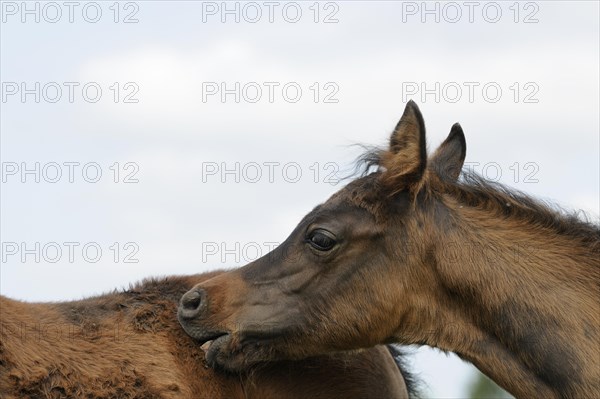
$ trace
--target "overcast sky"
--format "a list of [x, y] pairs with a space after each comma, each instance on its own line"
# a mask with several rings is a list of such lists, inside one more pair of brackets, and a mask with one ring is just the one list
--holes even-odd
[[[187, 274], [246, 264], [284, 240], [304, 214], [339, 189], [331, 174], [348, 171], [357, 152], [352, 143], [385, 144], [408, 99], [417, 101], [425, 117], [430, 152], [446, 137], [452, 124], [460, 121], [467, 138], [467, 165], [488, 177], [568, 208], [584, 210], [597, 221], [599, 210], [599, 41], [598, 2], [436, 2], [282, 2], [230, 3], [148, 1], [123, 3], [84, 1], [70, 8], [62, 3], [2, 3], [1, 52], [1, 156], [2, 160], [0, 293], [9, 297], [33, 301], [70, 300], [101, 293], [152, 275]], [[431, 350], [420, 350], [413, 367], [425, 380], [433, 397], [464, 396], [462, 384], [470, 378], [469, 365]]]

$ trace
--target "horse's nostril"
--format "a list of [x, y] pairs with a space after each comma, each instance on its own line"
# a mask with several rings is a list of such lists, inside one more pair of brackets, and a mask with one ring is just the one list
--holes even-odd
[[188, 312], [196, 312], [196, 313], [200, 310], [205, 294], [203, 290], [195, 290], [187, 293], [182, 297], [181, 302], [181, 308]]

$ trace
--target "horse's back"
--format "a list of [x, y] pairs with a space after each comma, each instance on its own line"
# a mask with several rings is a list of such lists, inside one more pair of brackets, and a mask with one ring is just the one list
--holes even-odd
[[203, 352], [197, 343], [183, 331], [176, 318], [177, 297], [204, 276], [151, 280], [130, 290], [72, 302], [52, 303], [26, 303], [0, 296], [0, 398], [62, 398], [69, 397], [120, 398], [174, 398], [216, 399], [258, 398], [262, 399], [325, 398], [407, 398], [407, 393], [403, 378], [390, 353], [382, 346], [357, 352], [347, 352], [299, 361], [268, 364], [242, 375], [225, 374], [206, 367]]

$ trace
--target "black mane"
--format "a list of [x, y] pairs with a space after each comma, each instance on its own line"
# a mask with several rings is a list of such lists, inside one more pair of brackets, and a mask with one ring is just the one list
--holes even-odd
[[406, 360], [408, 356], [398, 345], [388, 344], [386, 346], [393, 358], [405, 382], [408, 393], [410, 399], [417, 399], [421, 398], [420, 385], [420, 381], [413, 373], [409, 371]]

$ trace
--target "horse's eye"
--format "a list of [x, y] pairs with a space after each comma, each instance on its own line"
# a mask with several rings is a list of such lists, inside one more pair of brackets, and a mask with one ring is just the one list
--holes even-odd
[[311, 231], [307, 238], [312, 247], [320, 251], [328, 251], [332, 249], [335, 245], [336, 241], [331, 233], [325, 230], [319, 229]]

